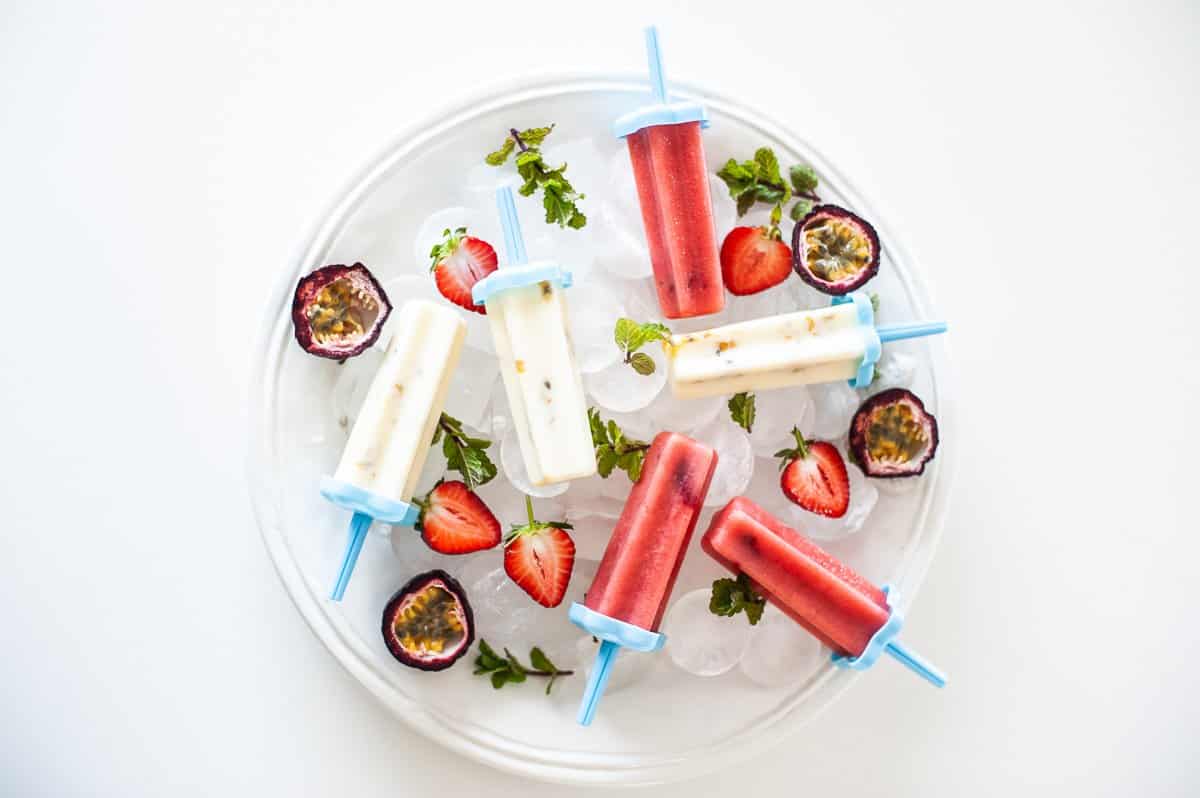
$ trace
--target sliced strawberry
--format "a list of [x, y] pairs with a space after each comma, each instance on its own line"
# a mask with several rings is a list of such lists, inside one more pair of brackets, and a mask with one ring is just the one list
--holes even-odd
[[563, 599], [571, 577], [575, 554], [575, 544], [565, 530], [571, 527], [566, 524], [551, 524], [531, 521], [528, 525], [513, 530], [506, 542], [504, 561], [505, 570], [509, 577], [538, 603], [547, 607], [557, 607]]
[[779, 239], [778, 227], [756, 227], [740, 226], [734, 228], [725, 238], [720, 251], [720, 259], [724, 284], [729, 291], [736, 295], [748, 295], [757, 293], [783, 282], [792, 271], [790, 247]]
[[485, 307], [474, 305], [471, 294], [473, 286], [481, 279], [497, 269], [497, 258], [494, 248], [484, 240], [466, 235], [466, 227], [452, 231], [444, 230], [444, 240], [431, 249], [432, 267], [436, 284], [440, 293], [450, 301], [462, 307], [482, 314], [486, 313]]
[[423, 502], [420, 516], [416, 526], [427, 545], [435, 551], [445, 554], [462, 554], [492, 548], [501, 541], [501, 525], [485, 503], [461, 481], [450, 481], [437, 484]]
[[783, 460], [783, 472], [781, 478], [781, 490], [793, 502], [812, 513], [833, 518], [840, 518], [847, 512], [850, 495], [849, 477], [843, 457], [833, 444], [823, 441], [806, 441], [797, 428], [792, 429], [798, 445], [795, 449], [784, 449], [775, 454]]

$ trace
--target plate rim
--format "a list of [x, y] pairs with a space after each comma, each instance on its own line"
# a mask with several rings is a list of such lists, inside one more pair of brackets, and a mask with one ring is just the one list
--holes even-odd
[[[633, 74], [567, 71], [516, 76], [490, 83], [443, 105], [392, 136], [346, 180], [309, 226], [300, 246], [294, 250], [264, 309], [251, 375], [247, 473], [253, 512], [268, 555], [292, 603], [318, 639], [349, 674], [413, 730], [451, 750], [502, 771], [553, 783], [602, 786], [659, 784], [692, 778], [745, 761], [773, 748], [836, 701], [861, 674], [847, 670], [828, 674], [812, 686], [834, 683], [819, 701], [797, 699], [775, 709], [757, 729], [730, 743], [689, 750], [686, 756], [661, 757], [651, 762], [618, 763], [611, 754], [583, 755], [588, 762], [562, 762], [559, 757], [540, 754], [530, 746], [521, 760], [497, 745], [489, 745], [456, 731], [438, 711], [400, 694], [358, 654], [309, 588], [266, 504], [257, 469], [268, 458], [273, 392], [267, 386], [278, 352], [272, 342], [289, 336], [287, 316], [277, 311], [289, 301], [295, 278], [313, 250], [391, 167], [444, 129], [516, 103], [553, 95], [599, 91], [645, 90], [644, 77]], [[931, 314], [931, 286], [902, 243], [880, 219], [887, 219], [857, 185], [849, 181], [807, 140], [790, 132], [766, 114], [723, 95], [686, 82], [672, 81], [673, 93], [703, 100], [709, 107], [760, 130], [797, 151], [811, 155], [821, 173], [832, 180], [853, 207], [867, 215], [880, 232], [912, 303], [923, 315]], [[917, 520], [925, 529], [897, 568], [903, 608], [910, 606], [939, 547], [950, 502], [955, 447], [943, 441], [931, 475], [932, 481]], [[934, 365], [931, 375], [940, 427], [954, 429], [953, 378], [948, 342], [943, 339], [930, 351]]]

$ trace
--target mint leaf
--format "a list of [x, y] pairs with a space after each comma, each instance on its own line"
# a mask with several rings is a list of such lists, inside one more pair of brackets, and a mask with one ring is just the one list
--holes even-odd
[[755, 397], [753, 393], [742, 392], [732, 396], [728, 402], [728, 406], [732, 420], [748, 432], [752, 432], [756, 414]]
[[639, 352], [632, 355], [629, 362], [634, 371], [643, 376], [647, 376], [655, 372], [656, 365], [652, 358], [645, 353]]
[[506, 139], [500, 148], [490, 153], [485, 156], [485, 162], [492, 166], [500, 166], [506, 161], [514, 149], [516, 143], [511, 137]]
[[765, 605], [765, 599], [753, 589], [748, 577], [744, 573], [738, 575], [737, 579], [724, 578], [715, 580], [712, 584], [712, 590], [709, 607], [711, 613], [723, 617], [732, 617], [744, 610], [751, 625], [756, 625], [761, 618]]
[[[524, 144], [528, 147], [539, 147], [553, 130], [556, 125], [552, 124], [548, 126], [542, 127], [529, 128], [520, 132], [519, 137]], [[510, 135], [509, 141], [513, 141]]]
[[641, 474], [646, 452], [651, 444], [647, 442], [627, 437], [615, 422], [610, 419], [606, 424], [595, 408], [589, 408], [588, 415], [596, 457], [598, 474], [603, 478], [608, 478], [614, 470], [619, 469], [626, 472], [632, 482], [637, 482]]
[[754, 160], [758, 168], [758, 176], [761, 181], [773, 184], [781, 184], [782, 180], [778, 160], [771, 148], [763, 147], [755, 151]]
[[474, 675], [488, 675], [494, 689], [499, 689], [508, 683], [517, 684], [525, 682], [528, 677], [542, 677], [548, 679], [546, 691], [548, 696], [555, 681], [560, 677], [572, 675], [574, 671], [560, 669], [552, 663], [540, 648], [534, 646], [530, 652], [530, 660], [532, 667], [527, 667], [506, 648], [502, 657], [491, 648], [484, 639], [479, 640], [479, 653], [475, 661]]
[[805, 165], [795, 165], [790, 168], [789, 173], [790, 182], [793, 190], [796, 194], [804, 194], [814, 192], [818, 186], [818, 179], [814, 170], [811, 166]]
[[515, 147], [520, 149], [513, 162], [523, 182], [518, 189], [519, 195], [528, 197], [541, 190], [543, 194], [542, 203], [547, 224], [556, 224], [563, 228], [580, 229], [587, 225], [587, 216], [579, 209], [578, 202], [586, 197], [577, 191], [566, 176], [567, 164], [549, 168], [539, 148], [554, 129], [552, 124], [548, 126], [529, 128], [519, 132], [511, 128], [501, 148], [489, 154], [484, 161], [494, 166], [499, 166], [506, 162]]
[[492, 480], [497, 474], [497, 468], [488, 456], [485, 450], [491, 446], [491, 441], [481, 438], [472, 438], [465, 433], [461, 422], [443, 412], [438, 423], [438, 430], [435, 434], [433, 444], [441, 440], [443, 453], [447, 461], [447, 469], [459, 472], [464, 482], [471, 491]]
[[797, 200], [791, 209], [789, 215], [794, 222], [798, 222], [812, 210], [814, 203], [808, 199], [802, 198]]

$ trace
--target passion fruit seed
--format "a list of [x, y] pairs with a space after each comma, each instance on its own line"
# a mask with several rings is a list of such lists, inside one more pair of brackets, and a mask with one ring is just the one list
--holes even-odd
[[342, 278], [334, 281], [320, 291], [315, 301], [308, 311], [308, 319], [316, 341], [323, 344], [340, 342], [362, 336], [378, 316], [379, 306], [374, 297], [363, 288], [354, 286], [350, 279]]
[[920, 398], [907, 389], [896, 388], [883, 391], [867, 399], [856, 412], [851, 422], [848, 443], [851, 454], [868, 477], [893, 478], [916, 476], [923, 473], [926, 463], [934, 457], [939, 441], [939, 432], [936, 418], [926, 410]]
[[916, 417], [911, 406], [905, 402], [886, 406], [872, 415], [867, 431], [867, 448], [872, 460], [879, 462], [901, 464], [910, 462], [923, 453], [929, 445], [929, 439], [924, 424]]
[[434, 583], [412, 597], [399, 611], [393, 624], [393, 634], [400, 646], [418, 657], [428, 653], [440, 654], [448, 647], [452, 647], [461, 642], [466, 634], [458, 603], [452, 595], [439, 584]]
[[307, 275], [299, 281], [293, 298], [292, 317], [296, 341], [309, 353], [326, 358], [343, 360], [361, 353], [376, 341], [391, 310], [391, 304], [379, 283], [364, 265], [357, 263], [351, 266], [335, 265], [322, 267]]
[[871, 265], [872, 251], [867, 241], [856, 228], [842, 219], [829, 218], [804, 230], [806, 261], [813, 274], [827, 282], [838, 283], [859, 274]]
[[448, 668], [468, 651], [474, 639], [474, 623], [472, 611], [462, 586], [443, 570], [433, 570], [414, 577], [392, 596], [383, 611], [382, 634], [390, 653], [402, 664], [421, 670], [435, 671]]

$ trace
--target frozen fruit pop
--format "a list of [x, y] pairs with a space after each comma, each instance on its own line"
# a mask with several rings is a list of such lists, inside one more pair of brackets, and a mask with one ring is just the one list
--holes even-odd
[[834, 661], [841, 667], [867, 669], [885, 652], [935, 685], [945, 686], [944, 674], [896, 641], [904, 619], [895, 607], [896, 595], [889, 587], [877, 587], [745, 497], [734, 498], [713, 519], [701, 542], [703, 550], [734, 574], [744, 573], [765, 597], [835, 652]]
[[937, 334], [947, 330], [944, 322], [926, 322], [876, 327], [873, 308], [868, 295], [857, 293], [837, 298], [831, 307], [780, 314], [687, 334], [674, 335], [664, 344], [668, 357], [669, 381], [674, 395], [683, 399], [846, 380], [856, 387], [869, 385], [884, 342]]
[[331, 598], [340, 602], [353, 570], [373, 519], [393, 525], [412, 525], [417, 519], [420, 509], [411, 502], [466, 334], [466, 324], [454, 310], [423, 300], [410, 300], [398, 312], [398, 328], [389, 342], [387, 353], [367, 393], [334, 475], [323, 479], [320, 492], [327, 499], [353, 512], [349, 540]]
[[705, 107], [693, 102], [670, 102], [663, 74], [656, 28], [650, 27], [645, 32], [651, 86], [657, 102], [620, 117], [614, 124], [614, 133], [627, 141], [660, 307], [667, 318], [686, 318], [716, 313], [723, 309], [725, 301], [701, 130], [709, 125]]
[[509, 263], [476, 283], [473, 288], [474, 304], [485, 305], [514, 425], [528, 475], [533, 485], [544, 485], [588, 476], [597, 470], [581, 376], [573, 352], [567, 325], [566, 288], [571, 285], [571, 273], [556, 264], [528, 262], [510, 187], [504, 187], [496, 192]]
[[590, 725], [620, 646], [640, 651], [656, 651], [665, 643], [665, 636], [657, 632], [709, 487], [718, 458], [714, 449], [678, 433], [664, 432], [656, 436], [646, 456], [642, 473], [626, 502], [584, 603], [571, 606], [569, 619], [602, 641], [577, 718], [582, 725]]

